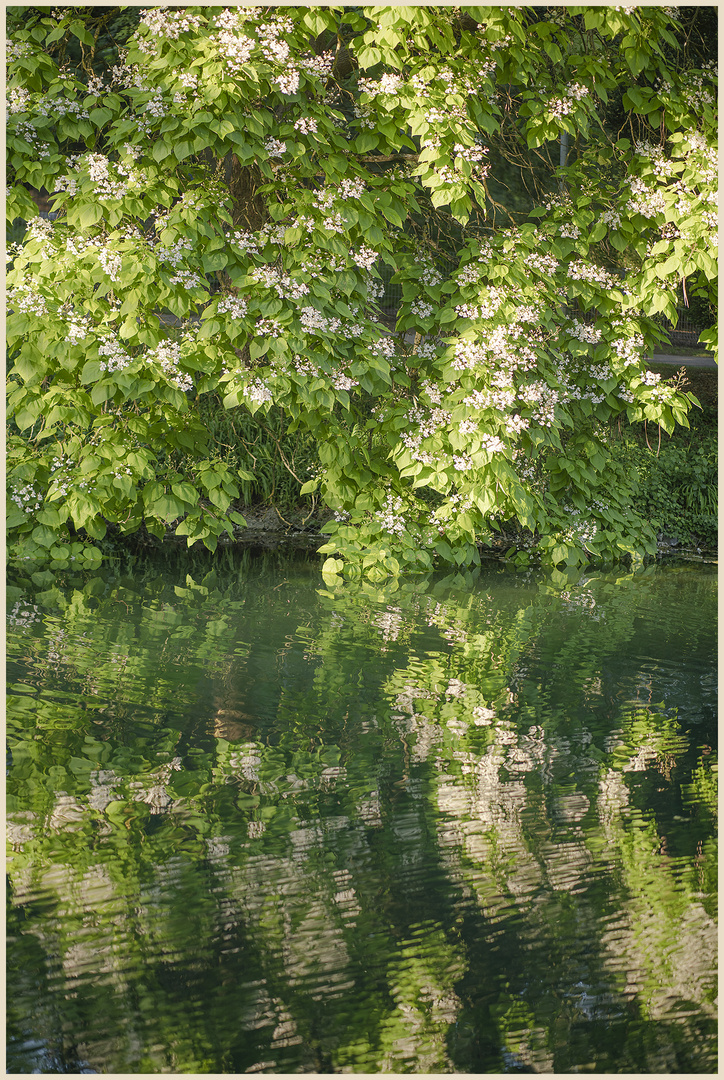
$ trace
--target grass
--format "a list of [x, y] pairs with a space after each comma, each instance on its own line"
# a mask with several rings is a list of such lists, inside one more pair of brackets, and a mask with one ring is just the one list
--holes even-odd
[[[611, 450], [636, 468], [641, 482], [634, 506], [645, 517], [655, 523], [660, 534], [686, 545], [712, 549], [717, 546], [718, 502], [718, 372], [703, 369], [688, 368], [684, 389], [693, 393], [702, 408], [693, 407], [689, 414], [690, 429], [678, 427], [670, 437], [656, 425], [628, 424], [611, 428]], [[659, 370], [663, 378], [672, 376], [671, 368], [652, 364], [652, 370]]]
[[236, 474], [240, 492], [240, 503], [247, 507], [274, 506], [283, 512], [304, 509], [308, 512], [314, 503], [311, 497], [299, 495], [300, 487], [310, 479], [318, 460], [315, 441], [303, 432], [288, 433], [286, 419], [281, 409], [273, 408], [265, 415], [258, 413], [253, 416], [242, 409], [226, 410], [217, 394], [207, 394], [200, 400], [199, 415], [211, 435], [214, 456], [225, 463]]

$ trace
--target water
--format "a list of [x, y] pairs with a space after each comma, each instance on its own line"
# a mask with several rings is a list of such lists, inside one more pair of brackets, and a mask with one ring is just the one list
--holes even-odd
[[400, 588], [322, 584], [316, 557], [226, 553], [212, 558], [149, 560], [91, 575], [11, 576], [9, 592], [8, 828], [8, 1070], [12, 1072], [716, 1072], [716, 580], [713, 566], [689, 563], [583, 577], [483, 569], [476, 578], [410, 583]]

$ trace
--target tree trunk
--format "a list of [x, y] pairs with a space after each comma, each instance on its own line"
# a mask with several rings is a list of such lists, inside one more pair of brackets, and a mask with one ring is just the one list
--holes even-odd
[[257, 164], [242, 166], [235, 154], [229, 153], [224, 160], [225, 176], [233, 202], [232, 215], [234, 228], [253, 232], [258, 231], [268, 218], [265, 199], [256, 192], [263, 180]]

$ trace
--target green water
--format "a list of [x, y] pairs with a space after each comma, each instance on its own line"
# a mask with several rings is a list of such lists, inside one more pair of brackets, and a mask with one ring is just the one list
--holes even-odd
[[475, 579], [419, 582], [396, 590], [362, 585], [324, 586], [316, 558], [225, 552], [216, 558], [147, 560], [90, 575], [12, 575], [8, 595], [9, 676], [7, 814], [10, 839], [7, 966], [9, 1072], [629, 1072], [716, 1072], [716, 568], [689, 563], [577, 578], [485, 567]]

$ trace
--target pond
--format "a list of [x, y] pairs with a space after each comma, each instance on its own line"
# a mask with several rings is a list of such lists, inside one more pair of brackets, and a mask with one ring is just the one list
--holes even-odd
[[211, 556], [140, 556], [93, 574], [11, 572], [8, 593], [8, 1071], [13, 1072], [181, 1073], [308, 1072], [716, 1072], [716, 567], [691, 561], [585, 575], [511, 570], [493, 562], [472, 575], [377, 585], [323, 582], [315, 555], [226, 551]]

